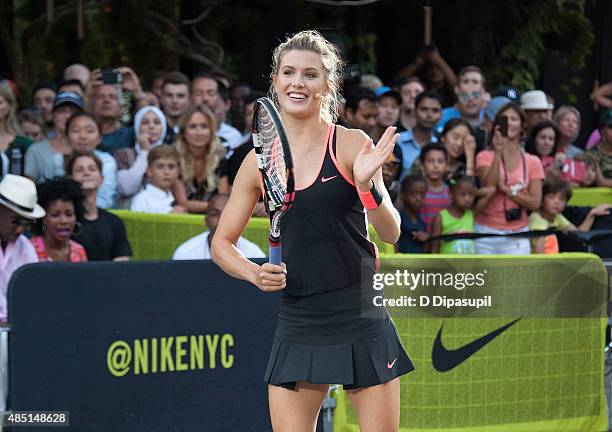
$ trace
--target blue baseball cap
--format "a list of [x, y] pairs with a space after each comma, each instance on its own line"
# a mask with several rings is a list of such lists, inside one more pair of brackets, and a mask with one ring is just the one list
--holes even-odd
[[513, 102], [509, 98], [502, 96], [496, 96], [489, 101], [483, 113], [492, 121], [494, 120], [497, 114], [501, 108], [511, 102]]
[[375, 93], [379, 101], [383, 96], [388, 96], [392, 97], [397, 101], [398, 105], [401, 105], [402, 101], [401, 95], [397, 92], [391, 88], [387, 86], [381, 86], [381, 87], [376, 88]]
[[61, 106], [67, 104], [71, 104], [76, 107], [80, 110], [82, 110], [84, 105], [83, 100], [79, 94], [71, 92], [62, 92], [57, 94], [54, 100], [53, 105], [53, 110], [55, 110]]

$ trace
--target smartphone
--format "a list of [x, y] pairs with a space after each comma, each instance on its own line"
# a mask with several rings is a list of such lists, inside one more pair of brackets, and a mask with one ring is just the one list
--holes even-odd
[[508, 118], [507, 116], [503, 116], [499, 118], [498, 123], [499, 128], [500, 132], [503, 137], [507, 137], [508, 135]]
[[120, 71], [116, 69], [112, 69], [114, 70], [102, 70], [101, 73], [101, 80], [106, 84], [120, 84], [122, 81], [122, 75]]

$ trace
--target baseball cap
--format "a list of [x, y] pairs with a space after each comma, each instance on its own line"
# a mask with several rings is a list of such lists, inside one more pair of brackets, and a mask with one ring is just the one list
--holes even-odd
[[516, 87], [510, 86], [502, 86], [497, 89], [497, 90], [493, 96], [495, 97], [497, 96], [501, 96], [505, 97], [514, 102], [518, 102], [520, 98], [520, 93]]
[[497, 114], [502, 107], [512, 102], [509, 98], [502, 96], [496, 96], [491, 99], [488, 103], [483, 113], [492, 121], [494, 120]]
[[397, 101], [398, 105], [401, 105], [402, 101], [401, 96], [398, 92], [395, 91], [391, 88], [387, 86], [382, 86], [380, 87], [376, 88], [375, 93], [379, 101], [383, 96], [388, 96], [392, 97]]
[[63, 92], [57, 94], [54, 100], [53, 107], [53, 111], [63, 105], [71, 104], [81, 110], [83, 109], [83, 100], [79, 94], [71, 92]]

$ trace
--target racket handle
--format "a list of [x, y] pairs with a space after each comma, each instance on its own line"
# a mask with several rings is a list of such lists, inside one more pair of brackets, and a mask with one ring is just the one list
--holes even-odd
[[282, 247], [279, 242], [279, 244], [275, 245], [270, 244], [269, 247], [269, 263], [276, 265], [281, 265], [282, 259]]

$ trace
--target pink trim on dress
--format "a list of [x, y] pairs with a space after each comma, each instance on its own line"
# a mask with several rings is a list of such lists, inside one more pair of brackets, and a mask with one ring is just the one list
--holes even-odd
[[337, 169], [345, 180], [350, 184], [355, 187], [357, 187], [356, 186], [353, 180], [344, 172], [336, 158], [332, 148], [332, 144], [333, 140], [332, 137], [335, 132], [335, 128], [334, 127], [334, 132], [332, 132], [332, 136], [330, 136], [329, 143], [329, 150], [331, 158], [333, 162]]

